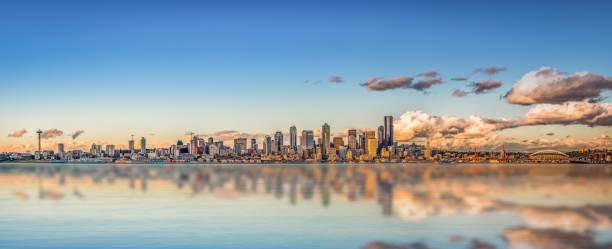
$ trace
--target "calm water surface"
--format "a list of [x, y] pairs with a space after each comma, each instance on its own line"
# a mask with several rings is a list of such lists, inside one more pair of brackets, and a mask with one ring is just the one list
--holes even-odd
[[442, 166], [425, 164], [346, 165], [87, 165], [20, 164], [0, 163], [0, 248], [356, 248], [379, 249], [412, 248], [612, 248], [612, 166], [528, 165], [501, 166], [487, 165]]

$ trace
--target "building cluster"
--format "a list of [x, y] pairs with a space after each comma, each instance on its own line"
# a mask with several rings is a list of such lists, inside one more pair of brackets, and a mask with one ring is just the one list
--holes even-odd
[[[315, 136], [314, 130], [302, 130], [299, 134], [296, 126], [290, 126], [288, 134], [278, 131], [261, 139], [242, 137], [234, 139], [232, 144], [226, 144], [220, 140], [215, 141], [213, 137], [206, 138], [192, 134], [187, 142], [180, 140], [166, 148], [147, 148], [147, 139], [143, 137], [136, 141], [133, 135], [128, 142], [128, 148], [119, 149], [112, 145], [103, 145], [92, 144], [89, 151], [77, 150], [66, 151], [64, 143], [57, 144], [57, 151], [41, 149], [39, 135], [38, 150], [34, 153], [8, 153], [0, 154], [0, 160], [38, 160], [54, 162], [113, 163], [189, 163], [193, 162], [228, 163], [304, 162], [406, 162], [433, 161], [443, 163], [600, 163], [612, 163], [612, 151], [604, 150], [590, 150], [582, 149], [568, 153], [551, 150], [540, 151], [533, 153], [507, 152], [503, 147], [499, 152], [437, 150], [430, 147], [428, 141], [425, 146], [412, 143], [398, 144], [394, 139], [393, 116], [385, 116], [382, 124], [377, 129], [361, 131], [356, 129], [350, 129], [342, 136], [331, 136], [330, 125], [326, 123], [322, 125], [320, 136]], [[135, 147], [138, 141], [139, 147]]]

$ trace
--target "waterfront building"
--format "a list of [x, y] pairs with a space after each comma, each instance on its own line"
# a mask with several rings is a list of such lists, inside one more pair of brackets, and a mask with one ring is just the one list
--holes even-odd
[[251, 147], [253, 154], [257, 154], [258, 152], [258, 145], [255, 138], [252, 138], [251, 141]]
[[297, 128], [295, 126], [291, 126], [290, 129], [290, 148], [295, 151], [296, 149], [297, 151]]
[[322, 155], [327, 155], [330, 144], [330, 126], [326, 123], [324, 123], [322, 127]]
[[114, 156], [115, 152], [115, 147], [116, 146], [108, 144], [110, 145], [106, 145], [106, 149], [105, 150], [107, 155], [111, 157]]
[[348, 136], [347, 141], [348, 139], [348, 145], [349, 149], [353, 149], [351, 150], [357, 149], [357, 131], [354, 129], [349, 129], [348, 132]]
[[270, 155], [272, 152], [272, 140], [270, 136], [265, 136], [265, 139], [263, 144], [264, 148], [264, 151], [266, 155]]
[[384, 146], [393, 146], [394, 144], [394, 135], [393, 128], [394, 130], [393, 123], [393, 116], [384, 116]]
[[147, 151], [146, 145], [146, 141], [145, 137], [141, 137], [140, 144], [141, 151], [140, 153], [144, 155], [146, 155]]
[[344, 146], [344, 141], [342, 137], [334, 137], [333, 140], [333, 147], [337, 149], [338, 149], [343, 146]]
[[276, 133], [275, 131], [274, 140], [275, 140], [276, 152], [282, 151], [281, 150], [282, 146], [284, 145], [283, 136], [282, 132], [278, 131]]
[[[369, 155], [376, 155], [377, 150], [378, 146], [376, 138], [376, 132], [374, 131], [365, 131], [364, 135], [365, 135], [365, 143], [364, 150], [365, 148], [365, 153]], [[372, 151], [371, 143], [373, 143], [376, 145], [372, 148], [375, 149]]]
[[65, 148], [63, 143], [58, 143], [57, 145], [58, 149], [56, 150], [58, 150], [58, 154], [61, 156], [63, 156], [65, 152]]
[[247, 139], [245, 138], [236, 138], [238, 139], [234, 139], [234, 153], [238, 155], [242, 155], [246, 153], [247, 149]]
[[303, 130], [302, 133], [302, 139], [301, 146], [306, 149], [313, 149], [314, 147], [314, 132], [311, 130]]
[[[132, 139], [128, 141], [128, 147], [129, 147], [128, 149], [132, 155], [133, 154], [135, 153], [135, 143], [133, 139], [133, 136]], [[181, 144], [182, 146], [182, 141]]]

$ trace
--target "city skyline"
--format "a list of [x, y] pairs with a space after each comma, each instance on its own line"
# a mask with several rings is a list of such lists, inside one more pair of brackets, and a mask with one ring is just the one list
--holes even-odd
[[[430, 141], [433, 147], [473, 147], [488, 149], [505, 145], [512, 150], [526, 150], [549, 147], [567, 150], [585, 146], [604, 146], [612, 133], [611, 75], [612, 35], [605, 31], [612, 23], [606, 11], [612, 4], [602, 1], [578, 4], [561, 1], [551, 4], [520, 1], [505, 3], [443, 1], [436, 3], [368, 3], [364, 2], [254, 3], [244, 2], [222, 3], [102, 3], [67, 1], [51, 4], [25, 1], [5, 4], [0, 11], [0, 28], [5, 34], [0, 50], [0, 85], [6, 93], [0, 100], [0, 151], [32, 151], [37, 149], [37, 130], [42, 130], [42, 148], [56, 148], [56, 144], [63, 143], [67, 149], [88, 149], [92, 143], [125, 147], [131, 135], [145, 138], [151, 147], [166, 147], [193, 133], [228, 141], [237, 137], [256, 138], [261, 147], [263, 137], [282, 131], [285, 136], [292, 124], [300, 131], [311, 130], [319, 138], [323, 122], [331, 125], [330, 138], [348, 133], [348, 129], [378, 129], [383, 115], [392, 116], [396, 126], [394, 137], [398, 141]], [[292, 142], [287, 135], [284, 144]]]

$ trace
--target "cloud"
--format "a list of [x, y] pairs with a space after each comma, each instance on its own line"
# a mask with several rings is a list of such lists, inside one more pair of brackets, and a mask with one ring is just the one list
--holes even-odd
[[309, 84], [317, 84], [321, 83], [321, 80], [306, 80], [302, 83]]
[[448, 116], [435, 116], [419, 111], [411, 111], [403, 114], [395, 123], [395, 135], [398, 140], [409, 140], [415, 137], [442, 138], [444, 137], [463, 138], [482, 137], [492, 132], [514, 126], [514, 121], [507, 119], [493, 119], [476, 116], [471, 116], [467, 118], [463, 118]]
[[76, 131], [72, 134], [70, 135], [72, 138], [74, 140], [84, 133], [84, 131], [83, 130], [79, 130], [77, 131]]
[[489, 66], [489, 67], [482, 68], [478, 68], [474, 70], [474, 73], [483, 73], [487, 75], [492, 76], [504, 71], [508, 68], [504, 67]]
[[459, 97], [464, 97], [468, 95], [469, 93], [465, 91], [457, 89], [456, 89], [452, 92], [452, 96]]
[[525, 114], [519, 121], [519, 125], [535, 125], [558, 124], [566, 125], [575, 124], [582, 124], [590, 126], [612, 126], [612, 103], [606, 103], [574, 102], [568, 102], [560, 105], [544, 104], [536, 105]]
[[488, 92], [491, 90], [498, 88], [502, 86], [502, 82], [501, 81], [487, 80], [483, 80], [485, 81], [475, 82], [471, 84], [472, 88], [472, 92], [476, 94], [483, 94]]
[[421, 80], [420, 80], [415, 84], [409, 87], [418, 91], [422, 91], [431, 87], [434, 85], [441, 84], [443, 83], [443, 80], [440, 78], [429, 78]]
[[[443, 115], [444, 116], [435, 116], [419, 111], [410, 111], [403, 114], [395, 123], [395, 136], [398, 141], [405, 141], [421, 137], [427, 138], [441, 146], [463, 146], [467, 145], [480, 147], [503, 144], [512, 141], [511, 137], [491, 136], [493, 132], [524, 126], [545, 125], [567, 125], [612, 126], [612, 104], [608, 103], [569, 102], [562, 105], [541, 104], [535, 106], [518, 119], [490, 118], [472, 115], [466, 118]], [[564, 138], [564, 140], [552, 140], [539, 139], [534, 144], [532, 140], [527, 140], [516, 144], [522, 148], [527, 147], [526, 143], [530, 148], [549, 147], [562, 145], [566, 148], [580, 144], [592, 144], [592, 142], [586, 142], [570, 138]]]
[[383, 91], [402, 88], [409, 88], [414, 78], [410, 77], [403, 76], [397, 78], [389, 79], [385, 79], [381, 77], [374, 77], [367, 81], [360, 84], [360, 85], [368, 88], [368, 90], [375, 91]]
[[436, 71], [430, 70], [432, 71], [428, 71], [418, 74], [417, 75], [417, 76], [431, 78], [439, 78], [440, 76], [440, 74]]
[[9, 134], [8, 137], [16, 138], [20, 138], [21, 137], [28, 132], [27, 131], [25, 128], [21, 128], [23, 129], [20, 129]]
[[51, 139], [56, 137], [61, 136], [63, 135], [63, 131], [53, 128], [51, 129], [46, 130], [41, 134], [41, 138], [44, 139]]
[[504, 96], [509, 103], [523, 105], [529, 105], [542, 103], [557, 104], [569, 101], [595, 100], [595, 102], [602, 99], [601, 93], [605, 90], [612, 90], [612, 78], [608, 76], [599, 75], [588, 72], [580, 72], [570, 75], [561, 72], [556, 69], [548, 67], [543, 67], [537, 70], [531, 71], [526, 74], [513, 85], [512, 89], [508, 92]]
[[332, 83], [340, 83], [344, 82], [344, 80], [341, 76], [333, 75], [329, 77], [328, 81]]
[[454, 77], [450, 79], [453, 81], [466, 81], [470, 79], [467, 77]]

